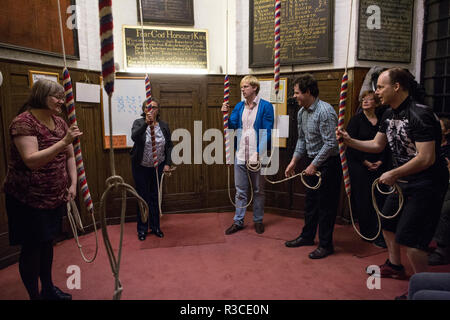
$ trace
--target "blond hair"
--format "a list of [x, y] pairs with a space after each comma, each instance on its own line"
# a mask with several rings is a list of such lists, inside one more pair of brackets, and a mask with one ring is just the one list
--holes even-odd
[[249, 83], [252, 87], [256, 87], [256, 94], [258, 94], [260, 90], [260, 83], [258, 79], [254, 76], [250, 75], [248, 75], [243, 78], [242, 79], [240, 83], [241, 87], [244, 82]]

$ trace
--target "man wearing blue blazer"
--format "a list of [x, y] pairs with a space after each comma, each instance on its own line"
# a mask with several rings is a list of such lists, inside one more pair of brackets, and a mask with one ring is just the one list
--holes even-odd
[[[228, 235], [236, 232], [244, 228], [244, 218], [246, 210], [245, 206], [248, 202], [248, 196], [247, 194], [250, 189], [248, 174], [250, 177], [253, 190], [253, 218], [255, 230], [259, 235], [264, 232], [263, 218], [264, 212], [264, 179], [261, 175], [261, 169], [255, 172], [247, 170], [247, 163], [254, 164], [264, 156], [271, 147], [271, 133], [274, 123], [274, 109], [271, 103], [259, 97], [260, 84], [258, 79], [253, 76], [245, 76], [240, 83], [241, 90], [244, 100], [238, 103], [234, 108], [229, 118], [228, 127], [237, 131], [237, 139], [234, 172], [236, 193], [235, 197], [236, 209], [233, 224], [224, 232]], [[221, 110], [223, 112], [229, 112], [229, 107], [228, 103], [224, 103]]]

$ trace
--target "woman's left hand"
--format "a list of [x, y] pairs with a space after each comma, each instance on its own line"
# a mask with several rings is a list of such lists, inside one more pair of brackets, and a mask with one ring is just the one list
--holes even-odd
[[67, 190], [67, 194], [66, 199], [67, 201], [74, 200], [76, 196], [76, 189], [77, 185], [75, 184], [76, 185], [71, 185]]
[[169, 165], [165, 165], [163, 169], [164, 172], [170, 172], [170, 166]]

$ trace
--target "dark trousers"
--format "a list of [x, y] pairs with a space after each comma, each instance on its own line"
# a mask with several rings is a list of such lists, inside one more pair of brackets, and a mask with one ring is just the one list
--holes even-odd
[[[322, 181], [320, 187], [316, 190], [306, 189], [305, 212], [305, 224], [301, 236], [306, 239], [313, 240], [315, 239], [317, 228], [319, 229], [319, 246], [329, 249], [333, 247], [333, 233], [341, 187], [342, 173], [339, 156], [334, 156], [327, 159], [318, 169], [321, 173]], [[312, 159], [309, 159], [307, 166], [311, 163]]]
[[[142, 222], [140, 211], [138, 206], [137, 221], [137, 233], [147, 233], [148, 229], [154, 230], [160, 228], [160, 221], [158, 197], [158, 189], [156, 175], [156, 171], [154, 167], [145, 167], [140, 165], [132, 164], [132, 172], [136, 187], [137, 193], [147, 202], [149, 209], [149, 216], [146, 223]], [[161, 179], [164, 163], [158, 165], [159, 182]]]
[[[351, 198], [352, 210], [355, 217], [357, 217], [360, 230], [363, 235], [370, 238], [374, 237], [378, 231], [378, 218], [372, 203], [372, 185], [375, 179], [381, 176], [384, 170], [382, 169], [374, 171], [370, 171], [359, 161], [349, 161], [349, 172], [351, 180]], [[382, 209], [384, 202], [384, 197], [378, 192], [375, 193], [377, 201], [378, 207]]]

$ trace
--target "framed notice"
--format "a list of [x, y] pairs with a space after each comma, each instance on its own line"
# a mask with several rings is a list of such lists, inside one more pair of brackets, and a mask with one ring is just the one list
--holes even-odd
[[46, 79], [59, 83], [59, 75], [60, 74], [51, 72], [39, 71], [29, 70], [28, 75], [29, 73], [29, 84], [30, 88], [32, 87], [34, 83], [40, 79]]
[[413, 18], [414, 0], [399, 0], [393, 1], [371, 0], [360, 0], [359, 5], [358, 40], [358, 51], [357, 56], [359, 60], [379, 61], [383, 61], [407, 63], [411, 62], [411, 49], [413, 26]]
[[[324, 63], [332, 62], [333, 56], [333, 28], [334, 0], [281, 0], [281, 23], [280, 27], [281, 57], [281, 65]], [[274, 60], [274, 30], [275, 2], [271, 0], [250, 0], [249, 18], [250, 22], [249, 31], [249, 67], [262, 67], [273, 66]]]
[[[207, 73], [209, 68], [208, 55], [208, 30], [151, 27], [129, 26], [123, 26], [124, 60], [124, 65], [127, 71], [141, 71], [148, 68], [154, 72], [184, 72], [188, 71], [202, 73]], [[145, 50], [143, 49], [142, 32], [144, 36]]]
[[142, 11], [144, 23], [161, 23], [175, 25], [183, 25], [192, 26], [194, 25], [194, 21], [193, 0], [137, 0], [138, 16], [138, 21], [141, 22], [140, 9], [140, 3], [142, 3]]

